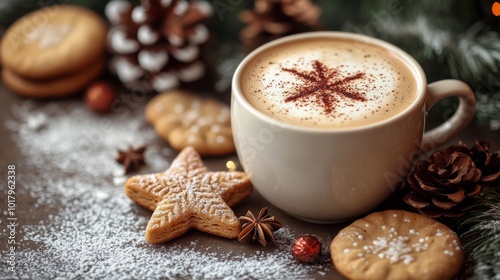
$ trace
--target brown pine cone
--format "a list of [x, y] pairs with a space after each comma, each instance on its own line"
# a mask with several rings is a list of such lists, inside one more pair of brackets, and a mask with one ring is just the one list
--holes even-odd
[[493, 154], [489, 152], [490, 143], [486, 141], [476, 141], [474, 146], [470, 150], [470, 156], [474, 161], [476, 165], [482, 172], [481, 183], [484, 186], [491, 186], [496, 185], [497, 188], [500, 183], [500, 150]]
[[498, 189], [500, 189], [500, 151], [498, 151], [492, 154], [491, 154], [489, 163], [487, 165], [483, 170], [483, 175], [481, 179], [481, 183], [485, 186], [489, 186], [494, 187]]
[[466, 154], [461, 152], [454, 151], [450, 153], [444, 152], [437, 152], [432, 155], [428, 161], [421, 161], [416, 164], [415, 169], [407, 178], [407, 182], [410, 187], [410, 192], [404, 196], [404, 200], [407, 204], [415, 208], [422, 214], [432, 218], [447, 217], [457, 217], [463, 215], [466, 208], [468, 199], [479, 194], [482, 188], [479, 182], [481, 175], [481, 171], [477, 168], [471, 157]]
[[494, 153], [490, 153], [490, 143], [486, 141], [476, 141], [474, 147], [469, 149], [466, 144], [460, 142], [458, 146], [451, 146], [446, 149], [444, 153], [450, 154], [454, 151], [462, 152], [470, 156], [474, 162], [477, 168], [482, 171], [482, 176], [480, 182], [483, 186], [491, 186], [498, 187], [500, 184], [500, 150]]
[[141, 4], [135, 7], [127, 1], [113, 0], [106, 5], [105, 12], [112, 25], [108, 34], [108, 47], [114, 55], [110, 66], [124, 85], [135, 90], [162, 91], [176, 87], [181, 82], [188, 83], [197, 80], [205, 74], [205, 65], [201, 57], [201, 47], [208, 41], [210, 33], [204, 22], [212, 13], [212, 7], [208, 2], [202, 1], [174, 0], [141, 0]]
[[255, 0], [254, 10], [245, 10], [240, 13], [240, 20], [247, 25], [240, 33], [240, 37], [243, 43], [250, 49], [255, 48], [267, 42], [284, 36], [319, 29], [318, 20], [321, 12], [319, 8], [309, 0]]

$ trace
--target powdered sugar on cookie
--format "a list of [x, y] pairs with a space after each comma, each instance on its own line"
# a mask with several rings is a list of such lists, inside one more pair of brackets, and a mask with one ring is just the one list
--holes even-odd
[[49, 23], [49, 24], [42, 25], [37, 27], [31, 32], [26, 35], [26, 41], [29, 43], [33, 43], [37, 44], [41, 48], [46, 48], [52, 45], [60, 43], [60, 42], [66, 35], [71, 30], [71, 26], [67, 24], [60, 24], [58, 25]]
[[[341, 231], [332, 242], [330, 247], [333, 262], [337, 269], [344, 275], [358, 279], [404, 279], [408, 278], [423, 279], [447, 279], [457, 273], [462, 263], [463, 255], [459, 240], [455, 233], [445, 226], [421, 215], [408, 212], [395, 210], [373, 213], [362, 219], [356, 221]], [[373, 272], [373, 267], [377, 267], [378, 274]], [[442, 267], [453, 267], [453, 269], [446, 268], [446, 272]], [[425, 266], [425, 270], [419, 269]]]
[[220, 155], [234, 152], [235, 148], [232, 137], [230, 117], [230, 111], [227, 105], [213, 99], [201, 97], [189, 92], [177, 90], [172, 90], [161, 94], [150, 101], [145, 112], [147, 120], [153, 125], [159, 136], [169, 142], [172, 147], [177, 150], [181, 150], [188, 146], [192, 146], [202, 155]]

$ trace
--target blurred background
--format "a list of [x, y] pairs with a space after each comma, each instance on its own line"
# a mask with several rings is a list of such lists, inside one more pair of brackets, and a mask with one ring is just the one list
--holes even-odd
[[[467, 82], [475, 92], [478, 100], [477, 124], [495, 130], [500, 130], [500, 3], [493, 0], [461, 0], [439, 1], [430, 0], [412, 1], [386, 0], [353, 0], [349, 1], [327, 0], [304, 1], [298, 0], [278, 1], [266, 0], [249, 1], [239, 0], [207, 0], [213, 7], [213, 14], [207, 23], [212, 37], [211, 43], [208, 47], [211, 68], [217, 75], [217, 90], [228, 91], [230, 78], [237, 64], [248, 51], [266, 41], [289, 34], [311, 30], [334, 30], [361, 33], [386, 40], [404, 49], [420, 62], [428, 76], [429, 82], [447, 78], [455, 78]], [[74, 4], [83, 6], [93, 10], [105, 17], [105, 7], [108, 1], [96, 0], [2, 0], [0, 4], [0, 29], [4, 30], [22, 15], [39, 8], [56, 4]], [[438, 105], [439, 109], [434, 111], [445, 115], [452, 112], [457, 103], [452, 100], [444, 100]], [[289, 7], [300, 7], [304, 11], [290, 14]], [[139, 5], [141, 1], [130, 1], [135, 5]]]
[[[210, 36], [207, 44], [203, 43], [203, 52], [208, 73], [201, 81], [201, 92], [213, 94], [228, 101], [232, 76], [238, 64], [248, 52], [269, 40], [296, 33], [318, 30], [347, 31], [373, 36], [390, 42], [408, 52], [422, 65], [429, 82], [451, 78], [466, 81], [475, 92], [478, 104], [475, 122], [459, 136], [467, 144], [479, 139], [491, 140], [492, 151], [497, 151], [500, 146], [500, 50], [500, 0], [450, 0], [446, 1], [426, 0], [258, 0], [196, 0], [188, 3], [202, 2], [211, 6], [211, 17], [200, 16], [195, 23], [206, 26]], [[102, 115], [102, 119], [92, 118], [78, 110], [69, 121], [78, 133], [62, 133], [53, 139], [55, 145], [47, 145], [55, 155], [64, 154], [64, 168], [88, 164], [87, 157], [80, 157], [79, 150], [100, 156], [104, 163], [114, 160], [109, 156], [109, 147], [100, 142], [105, 134], [97, 124], [107, 124], [110, 119], [117, 123], [111, 127], [124, 130], [142, 140], [141, 133], [150, 126], [144, 126], [138, 103], [145, 103], [156, 91], [152, 91], [147, 97], [132, 90], [111, 71], [103, 72], [102, 84], [79, 89], [79, 93], [86, 91], [88, 97], [93, 91], [102, 94], [102, 98], [87, 104], [92, 110], [102, 108], [115, 114]], [[470, 251], [477, 252], [477, 259], [466, 263], [467, 268], [477, 268], [475, 279], [499, 279], [498, 238], [498, 208], [489, 216], [479, 216], [487, 212], [482, 206], [500, 205], [498, 192], [491, 191], [490, 195], [476, 203], [480, 206], [474, 213], [467, 208], [468, 215], [458, 224], [462, 233], [474, 229], [473, 235], [488, 238], [485, 246], [478, 246], [466, 235]], [[62, 120], [61, 115], [84, 106], [80, 95], [77, 100], [63, 100], [59, 102], [25, 102], [26, 98], [12, 94], [14, 90], [0, 85], [0, 89], [8, 94], [0, 94], [0, 120], [20, 119], [21, 127], [28, 130], [19, 130], [16, 122], [8, 128], [0, 125], [0, 135], [28, 133], [24, 136], [36, 135], [51, 119], [51, 108], [57, 110], [53, 117]], [[98, 13], [109, 25], [108, 36], [117, 25], [127, 31], [126, 38], [137, 40], [138, 23], [134, 24], [130, 10], [116, 22], [109, 15], [108, 0], [0, 0], [0, 40], [9, 26], [30, 12], [57, 4], [72, 4], [85, 7]], [[0, 164], [25, 160], [17, 149], [19, 136], [0, 138]], [[430, 126], [442, 123], [454, 113], [458, 104], [457, 100], [447, 98], [436, 105], [430, 112]], [[26, 222], [37, 225], [39, 216], [31, 214], [31, 202], [36, 200], [27, 195], [19, 198], [26, 206], [20, 208], [20, 213], [33, 220]], [[52, 165], [33, 164], [21, 163], [18, 172], [23, 175], [23, 181], [29, 181], [30, 170], [49, 170]], [[150, 2], [172, 3], [175, 8], [187, 0], [136, 0], [130, 1], [131, 7], [148, 6]], [[155, 13], [155, 27], [164, 30], [169, 24], [166, 14]], [[87, 174], [76, 167], [67, 171], [70, 178], [80, 186], [80, 179]], [[59, 143], [76, 144], [77, 150], [67, 155], [63, 145], [59, 151]], [[80, 205], [95, 212], [104, 209], [87, 207], [95, 200], [86, 201], [84, 196]], [[150, 148], [152, 154], [166, 146], [162, 141]], [[119, 56], [116, 51], [108, 47], [106, 58]], [[29, 137], [28, 147], [42, 141], [37, 137]], [[118, 97], [108, 88], [109, 84], [120, 87]], [[63, 136], [80, 137], [80, 141], [93, 140], [83, 143], [76, 140], [72, 143]], [[114, 152], [123, 139], [116, 139], [110, 144]], [[498, 151], [490, 168], [498, 170]], [[29, 188], [41, 185], [37, 176], [28, 186]], [[102, 190], [102, 182], [109, 183], [106, 178], [97, 178], [99, 190]], [[163, 70], [170, 70], [183, 63], [168, 65]], [[119, 106], [115, 111], [109, 108], [115, 100]], [[39, 22], [33, 22], [33, 26], [43, 25], [43, 16]], [[317, 227], [318, 233], [333, 231]], [[101, 144], [91, 150], [88, 146], [95, 143]], [[93, 229], [83, 223], [81, 230]], [[225, 158], [213, 164], [226, 164]], [[89, 119], [81, 121], [78, 117], [83, 115]], [[146, 78], [158, 74], [147, 72]], [[53, 182], [51, 174], [49, 178], [42, 182]], [[114, 210], [114, 204], [103, 206]], [[32, 150], [19, 148], [26, 154]], [[107, 190], [117, 191], [111, 184]], [[50, 195], [57, 191], [48, 188]], [[460, 280], [469, 276], [462, 273]], [[307, 230], [311, 232], [311, 225], [306, 225]], [[158, 158], [166, 156], [156, 152]], [[160, 38], [164, 44], [168, 38]], [[135, 57], [134, 66], [139, 66]], [[193, 28], [194, 24], [182, 28]], [[94, 231], [90, 242], [94, 242]], [[46, 207], [51, 211], [52, 204]], [[127, 131], [130, 126], [134, 131]]]

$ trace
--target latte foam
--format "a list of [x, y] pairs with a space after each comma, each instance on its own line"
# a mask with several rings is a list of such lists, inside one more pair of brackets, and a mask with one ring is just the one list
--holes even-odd
[[395, 55], [379, 46], [347, 39], [325, 38], [304, 39], [274, 46], [265, 50], [252, 59], [243, 70], [240, 81], [240, 86], [247, 100], [258, 110], [271, 117], [287, 123], [301, 126], [325, 128], [340, 128], [361, 126], [378, 122], [400, 113], [416, 99], [417, 83], [408, 66]]

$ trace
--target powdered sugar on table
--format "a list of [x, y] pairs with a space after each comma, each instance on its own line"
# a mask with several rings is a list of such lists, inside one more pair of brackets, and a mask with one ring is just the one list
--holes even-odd
[[[20, 231], [18, 241], [19, 245], [15, 275], [5, 275], [6, 271], [1, 272], [4, 276], [35, 279], [76, 278], [137, 279], [163, 278], [172, 279], [301, 279], [325, 276], [332, 268], [327, 265], [306, 266], [295, 261], [289, 251], [296, 235], [290, 227], [285, 227], [276, 232], [277, 244], [266, 247], [251, 246], [195, 231], [163, 245], [150, 245], [145, 241], [144, 234], [151, 213], [132, 202], [123, 194], [122, 184], [124, 180], [121, 166], [114, 161], [118, 149], [124, 149], [128, 145], [138, 146], [147, 143], [146, 158], [148, 165], [141, 173], [150, 173], [165, 170], [176, 153], [158, 139], [152, 128], [143, 120], [141, 108], [131, 109], [125, 114], [115, 114], [107, 116], [97, 116], [88, 111], [80, 102], [70, 101], [34, 104], [27, 100], [12, 109], [14, 118], [5, 122], [22, 155], [22, 161], [19, 165], [19, 191], [32, 198], [33, 204], [19, 202], [20, 206], [26, 208], [23, 213], [38, 212], [37, 216], [45, 215], [43, 219], [32, 220], [19, 216]], [[236, 215], [242, 215], [246, 210], [241, 209]]]

